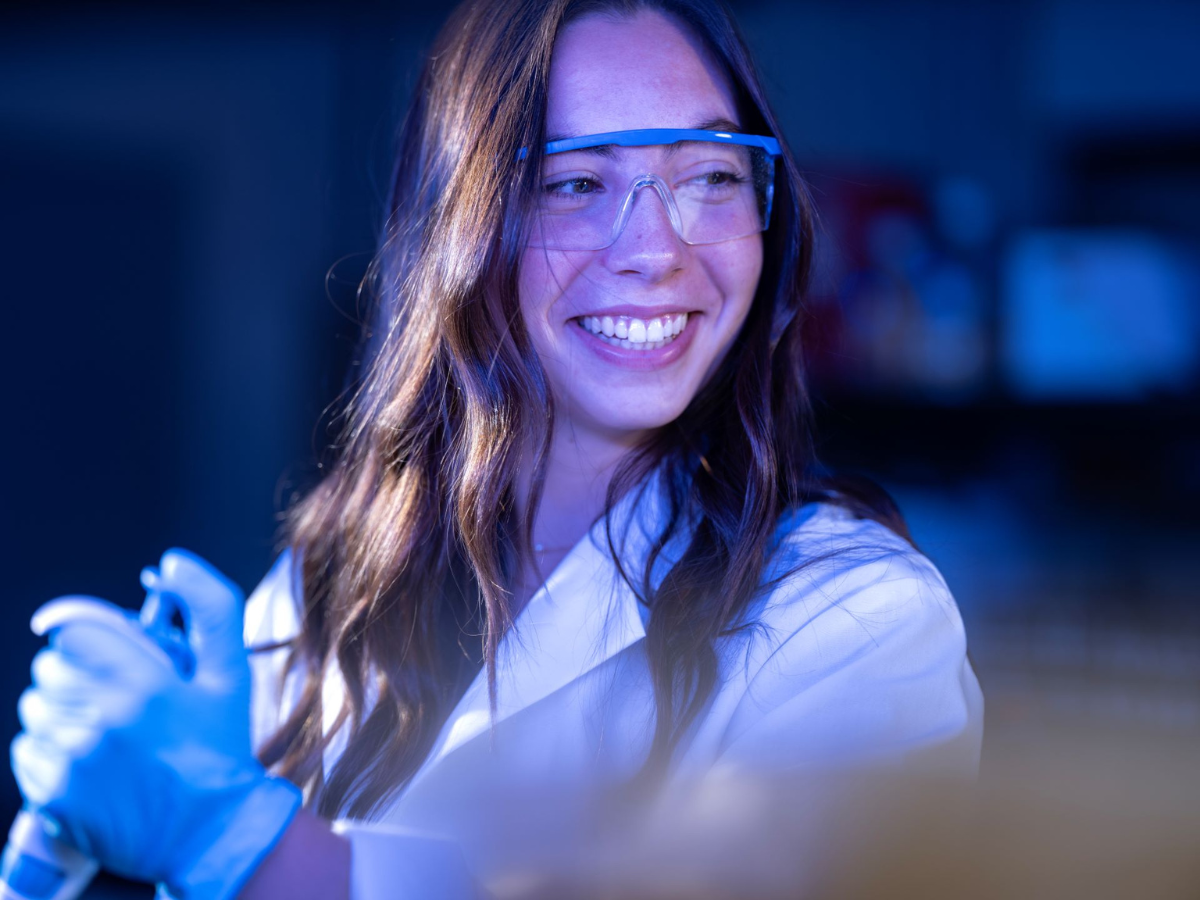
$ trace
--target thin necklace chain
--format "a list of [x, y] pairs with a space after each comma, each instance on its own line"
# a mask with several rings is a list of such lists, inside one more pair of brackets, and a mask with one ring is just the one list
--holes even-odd
[[532, 550], [536, 553], [561, 552], [569, 551], [572, 547], [568, 546], [554, 546], [548, 547], [541, 543], [535, 543]]

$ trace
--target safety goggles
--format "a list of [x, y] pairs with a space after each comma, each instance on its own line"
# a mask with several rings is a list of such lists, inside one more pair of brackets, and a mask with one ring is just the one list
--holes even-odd
[[768, 227], [773, 197], [775, 164], [780, 154], [779, 142], [773, 137], [691, 129], [646, 129], [581, 136], [546, 143], [528, 246], [564, 251], [605, 249], [618, 239], [638, 203], [648, 192], [658, 196], [679, 239], [690, 245], [714, 244], [760, 233]]

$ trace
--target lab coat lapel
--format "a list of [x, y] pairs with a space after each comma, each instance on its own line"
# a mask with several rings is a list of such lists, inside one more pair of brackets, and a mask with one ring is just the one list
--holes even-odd
[[[499, 723], [573, 682], [645, 636], [644, 611], [632, 589], [621, 577], [608, 547], [603, 518], [570, 552], [517, 617], [513, 628], [503, 637], [497, 652], [497, 680], [495, 722]], [[640, 577], [651, 535], [656, 532], [662, 507], [654, 479], [633, 491], [613, 510], [614, 532], [619, 553], [632, 579]], [[409, 783], [410, 788], [449, 754], [488, 731], [492, 721], [485, 673], [481, 670], [453, 712], [421, 770]]]
[[[495, 721], [500, 722], [569, 684], [646, 635], [637, 599], [619, 574], [607, 547], [602, 522], [588, 534], [569, 553], [519, 614], [512, 629], [503, 638], [497, 652], [497, 703]], [[427, 760], [409, 783], [410, 790], [434, 765], [467, 742], [489, 730], [491, 719], [486, 672], [479, 672], [448, 719]], [[323, 685], [323, 725], [326, 733], [332, 733], [344, 699], [344, 679], [336, 661], [331, 661]], [[348, 723], [343, 723], [322, 754], [328, 773], [348, 745]], [[374, 680], [369, 681], [368, 707], [375, 702]]]
[[[619, 577], [610, 557], [585, 536], [527, 604], [497, 649], [495, 720], [497, 724], [559, 690], [646, 635], [635, 595]], [[480, 671], [454, 711], [424, 768], [430, 768], [467, 742], [489, 730], [492, 721], [485, 671]]]

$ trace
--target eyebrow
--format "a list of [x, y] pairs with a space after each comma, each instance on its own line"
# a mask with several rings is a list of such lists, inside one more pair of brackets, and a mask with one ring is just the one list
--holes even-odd
[[[729, 119], [722, 117], [718, 117], [702, 121], [698, 125], [690, 126], [689, 130], [730, 132], [735, 133], [742, 133], [741, 127]], [[574, 153], [583, 153], [612, 159], [615, 155], [614, 145], [608, 144], [568, 151]], [[566, 134], [557, 134], [549, 137], [547, 143], [576, 137], [582, 135]], [[672, 144], [672, 149], [668, 151], [668, 156], [676, 152]]]

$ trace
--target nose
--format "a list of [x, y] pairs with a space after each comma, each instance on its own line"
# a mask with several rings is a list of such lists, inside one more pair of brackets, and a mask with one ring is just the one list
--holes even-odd
[[606, 251], [606, 264], [614, 273], [640, 276], [652, 282], [661, 281], [682, 267], [686, 248], [679, 236], [672, 220], [671, 198], [656, 180], [645, 179], [636, 183], [632, 188], [628, 211], [623, 223], [617, 222], [620, 230], [614, 242]]

